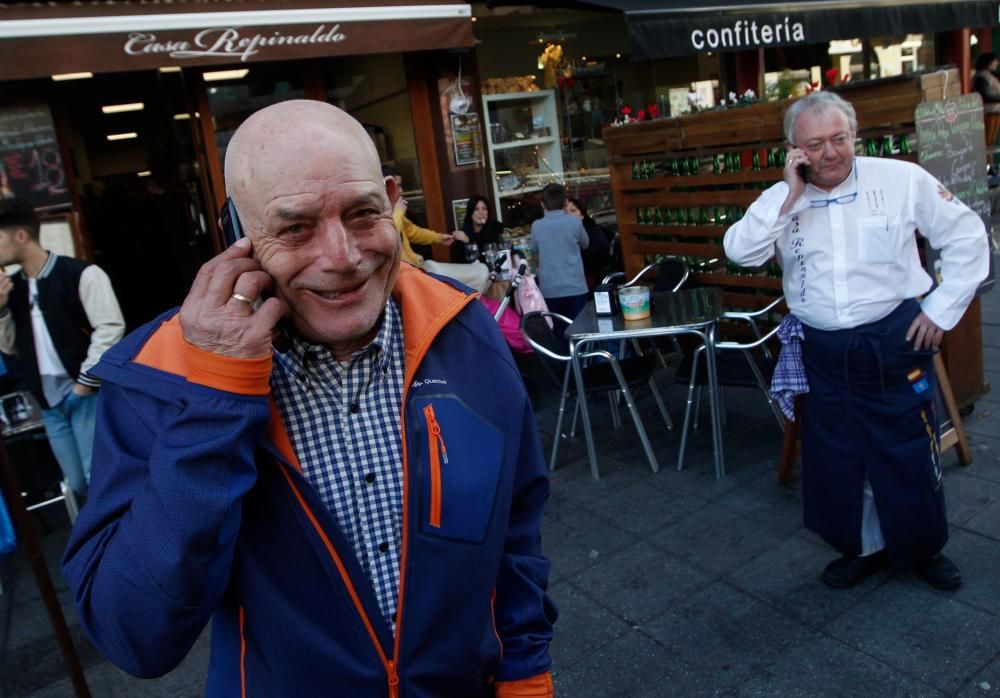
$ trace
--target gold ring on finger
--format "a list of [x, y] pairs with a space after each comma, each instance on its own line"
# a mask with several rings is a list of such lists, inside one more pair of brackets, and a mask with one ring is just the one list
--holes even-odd
[[255, 301], [235, 291], [231, 296], [231, 298], [236, 300], [247, 304], [251, 306], [253, 305]]

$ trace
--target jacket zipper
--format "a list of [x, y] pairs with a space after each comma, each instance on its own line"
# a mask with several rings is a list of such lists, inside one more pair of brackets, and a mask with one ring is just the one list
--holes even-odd
[[[409, 403], [409, 386], [422, 359], [440, 327], [435, 324], [413, 352], [417, 357], [414, 368], [408, 369], [404, 377], [400, 425], [402, 437], [403, 485], [402, 510], [402, 538], [397, 606], [396, 630], [393, 645], [392, 660], [388, 657], [382, 648], [369, 618], [364, 612], [356, 590], [336, 550], [309, 508], [289, 472], [283, 466], [280, 471], [292, 489], [301, 507], [306, 511], [311, 523], [323, 542], [345, 584], [387, 674], [389, 698], [399, 698], [398, 656], [400, 652], [403, 621], [404, 598], [408, 551], [407, 522], [409, 518], [408, 448], [406, 434], [406, 407]], [[473, 293], [452, 304], [448, 310], [447, 321], [451, 320], [466, 305], [476, 300], [480, 294]]]
[[241, 697], [246, 698], [246, 642], [245, 619], [245, 611], [244, 606], [240, 603], [239, 610], [240, 649], [240, 673]]
[[491, 615], [493, 630], [500, 649], [500, 660], [502, 663], [503, 657], [503, 645], [496, 626], [495, 606], [496, 592], [495, 586], [491, 595]]
[[430, 500], [429, 525], [436, 528], [441, 528], [441, 469], [442, 461], [447, 466], [448, 460], [446, 447], [434, 412], [433, 405], [428, 404], [423, 409], [429, 436], [430, 470]]

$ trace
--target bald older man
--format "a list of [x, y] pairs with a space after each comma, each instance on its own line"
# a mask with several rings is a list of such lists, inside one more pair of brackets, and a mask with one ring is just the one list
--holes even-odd
[[551, 696], [548, 648], [556, 612], [545, 594], [549, 565], [540, 552], [540, 526], [548, 488], [534, 421], [519, 377], [497, 326], [469, 292], [400, 263], [400, 240], [392, 221], [396, 183], [382, 178], [376, 151], [361, 125], [340, 110], [320, 102], [288, 101], [257, 111], [238, 129], [228, 148], [225, 179], [247, 236], [202, 267], [183, 306], [135, 332], [110, 352], [93, 372], [104, 379], [90, 499], [75, 526], [63, 567], [83, 623], [98, 648], [125, 670], [142, 677], [161, 676], [181, 660], [212, 617], [212, 651], [207, 696]]

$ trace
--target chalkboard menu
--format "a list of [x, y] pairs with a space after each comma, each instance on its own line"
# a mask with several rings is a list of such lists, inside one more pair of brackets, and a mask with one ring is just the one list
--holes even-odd
[[[986, 230], [990, 230], [991, 209], [989, 200], [986, 167], [983, 105], [979, 93], [973, 93], [946, 100], [919, 103], [915, 111], [919, 164], [937, 178], [951, 193], [977, 213], [983, 220]], [[926, 260], [928, 271], [938, 284], [939, 262], [936, 251], [927, 246]], [[995, 281], [991, 255], [990, 274], [980, 287], [979, 292], [990, 289]]]
[[24, 105], [20, 106], [0, 108], [0, 197], [20, 197], [30, 202], [37, 208], [51, 208], [70, 204], [71, 199], [50, 112], [46, 105]]

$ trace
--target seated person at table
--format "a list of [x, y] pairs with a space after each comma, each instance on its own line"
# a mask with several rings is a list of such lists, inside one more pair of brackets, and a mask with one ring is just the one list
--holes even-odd
[[531, 248], [536, 256], [540, 289], [550, 310], [573, 319], [581, 311], [588, 299], [588, 292], [581, 252], [589, 247], [589, 238], [581, 220], [565, 212], [567, 198], [565, 189], [562, 185], [553, 183], [546, 186], [541, 193], [545, 211], [544, 218], [535, 221], [531, 228]]
[[399, 171], [389, 165], [381, 165], [382, 177], [392, 178], [395, 182], [400, 195], [395, 203], [392, 216], [394, 225], [400, 234], [402, 243], [402, 260], [418, 267], [422, 267], [425, 259], [411, 248], [411, 243], [421, 245], [441, 244], [447, 246], [451, 246], [455, 240], [468, 241], [463, 231], [455, 231], [450, 234], [441, 233], [416, 225], [406, 215], [408, 206], [406, 199], [402, 195], [403, 180]]
[[[477, 194], [469, 198], [463, 223], [462, 230], [468, 238], [468, 242], [475, 244], [481, 253], [488, 244], [500, 245], [503, 226], [495, 217], [486, 198]], [[459, 240], [452, 248], [452, 260], [456, 262], [467, 262], [467, 245]]]

